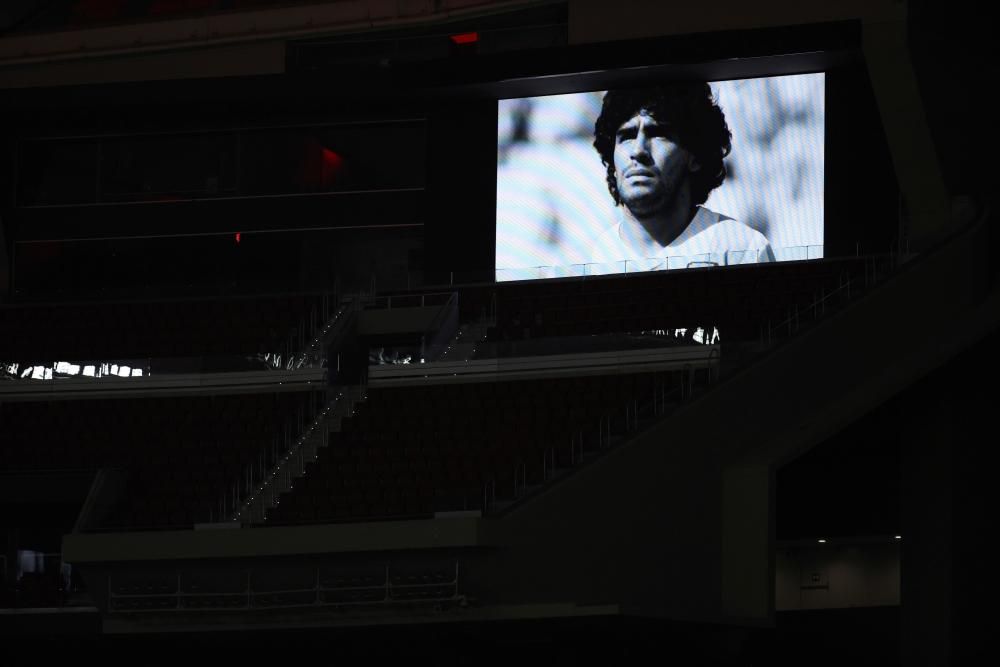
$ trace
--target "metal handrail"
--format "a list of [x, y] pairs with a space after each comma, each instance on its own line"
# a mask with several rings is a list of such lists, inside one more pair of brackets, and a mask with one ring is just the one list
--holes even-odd
[[[627, 432], [637, 431], [640, 427], [639, 412], [647, 407], [653, 409], [655, 415], [662, 416], [662, 412], [656, 412], [658, 403], [666, 404], [666, 396], [677, 393], [679, 389], [667, 392], [659, 386], [654, 386], [652, 395], [645, 401], [635, 398], [625, 404], [625, 423]], [[583, 462], [586, 452], [586, 441], [585, 432], [581, 430], [571, 436], [569, 444], [571, 467]], [[514, 488], [513, 501], [519, 500], [527, 491], [527, 467], [523, 460], [518, 460], [514, 467]], [[603, 414], [598, 421], [596, 438], [599, 450], [604, 450], [610, 447], [611, 435], [611, 417]], [[556, 471], [556, 447], [549, 447], [544, 450], [542, 457], [542, 475], [543, 483], [552, 479]], [[484, 510], [491, 508], [484, 503]]]
[[[578, 462], [583, 460], [584, 454], [584, 446], [583, 435], [582, 431], [578, 433], [579, 439], [576, 434], [571, 436], [570, 447], [570, 459], [571, 465], [575, 466]], [[579, 455], [577, 455], [577, 445], [579, 442]], [[601, 427], [599, 424], [599, 430]]]
[[[344, 391], [340, 391], [332, 400], [317, 409], [306, 424], [305, 414], [300, 411], [296, 416], [297, 428], [297, 437], [293, 436], [288, 423], [285, 428], [285, 445], [282, 456], [276, 443], [273, 442], [274, 462], [270, 471], [265, 471], [263, 457], [258, 458], [258, 463], [247, 464], [242, 472], [246, 484], [242, 493], [237, 493], [233, 499], [232, 510], [227, 516], [225, 500], [221, 505], [220, 516], [223, 520], [239, 521], [261, 493], [269, 492], [269, 500], [273, 506], [275, 498], [274, 482], [282, 478], [291, 489], [290, 471], [287, 466], [297, 464], [300, 471], [304, 471], [305, 458], [302, 448], [317, 428], [322, 429], [327, 418], [344, 396]], [[321, 429], [324, 439], [329, 436]]]
[[330, 339], [336, 332], [335, 327], [346, 321], [349, 316], [354, 309], [354, 304], [352, 300], [351, 304], [343, 305], [336, 311], [332, 317], [324, 321], [323, 327], [317, 333], [318, 325], [313, 324], [313, 335], [307, 346], [303, 343], [299, 353], [293, 359], [289, 359], [289, 363], [296, 369], [313, 365], [323, 360], [323, 354]]
[[[519, 460], [514, 467], [514, 499], [519, 498], [521, 494], [527, 487], [527, 481], [526, 466], [524, 462]], [[521, 485], [518, 484], [518, 473], [520, 472]]]
[[[373, 293], [370, 295], [365, 295], [360, 298], [364, 306], [388, 309], [393, 309], [393, 300], [395, 297], [397, 304], [395, 307], [426, 307], [430, 305], [446, 305], [457, 295], [457, 291], [453, 290], [448, 291], [432, 292], [413, 294], [389, 294], [377, 295]], [[428, 297], [449, 297], [441, 303], [428, 303]], [[405, 303], [411, 301], [419, 301], [419, 303]], [[406, 305], [399, 305], [399, 301], [403, 301]]]
[[548, 481], [555, 470], [555, 447], [550, 447], [542, 452], [542, 478], [543, 482]]
[[492, 478], [484, 483], [483, 488], [483, 502], [482, 507], [484, 513], [488, 512], [495, 506], [496, 500], [496, 482], [495, 478]]
[[[829, 293], [822, 292], [805, 310], [812, 310], [814, 320], [819, 319], [820, 315], [826, 313], [826, 305], [834, 296], [845, 295], [848, 302], [851, 298], [851, 290], [858, 282], [863, 282], [863, 287], [868, 288], [879, 281], [878, 259], [882, 256], [870, 256], [865, 258], [863, 279], [848, 274], [841, 276], [840, 285]], [[793, 304], [789, 310], [789, 316], [784, 320], [772, 326], [769, 322], [766, 328], [762, 330], [762, 343], [769, 344], [773, 338], [774, 333], [782, 330], [787, 327], [790, 335], [799, 329], [799, 318], [798, 304]], [[888, 256], [890, 267], [895, 266], [896, 257], [891, 252]]]
[[[232, 605], [190, 608], [182, 603], [187, 599], [210, 599], [215, 598], [231, 600], [240, 599], [244, 601], [238, 608], [246, 609], [263, 608], [270, 609], [320, 606], [335, 607], [382, 605], [405, 602], [412, 603], [414, 598], [400, 598], [393, 595], [394, 591], [414, 591], [425, 590], [431, 593], [450, 588], [450, 595], [432, 595], [419, 600], [426, 603], [460, 602], [466, 598], [459, 592], [460, 576], [459, 561], [454, 562], [454, 573], [449, 580], [414, 583], [394, 583], [389, 565], [384, 566], [382, 580], [369, 586], [327, 586], [322, 583], [321, 567], [317, 567], [312, 587], [254, 591], [253, 583], [253, 570], [246, 570], [246, 583], [242, 590], [207, 592], [192, 592], [183, 590], [181, 571], [175, 571], [173, 591], [161, 593], [118, 593], [114, 591], [112, 577], [108, 576], [107, 587], [110, 611], [144, 612], [191, 611], [211, 611], [221, 609], [235, 609]], [[350, 591], [379, 591], [383, 593], [380, 600], [357, 600], [334, 602], [324, 600], [323, 594]], [[169, 607], [116, 609], [116, 601], [177, 600]], [[259, 604], [258, 600], [272, 596], [293, 595], [298, 594], [311, 594], [312, 600], [288, 604]]]
[[437, 356], [437, 348], [441, 348], [446, 345], [433, 339], [428, 350], [427, 338], [443, 330], [444, 326], [449, 323], [457, 329], [458, 325], [458, 291], [451, 293], [446, 301], [421, 335], [421, 346], [420, 353], [421, 361], [430, 356]]

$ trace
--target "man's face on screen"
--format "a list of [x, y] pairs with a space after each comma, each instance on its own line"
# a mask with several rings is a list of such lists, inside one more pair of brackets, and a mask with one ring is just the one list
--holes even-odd
[[640, 111], [620, 126], [616, 133], [614, 156], [615, 176], [620, 199], [634, 215], [640, 217], [657, 214], [677, 204], [679, 188], [685, 187], [689, 172], [696, 167], [689, 152], [666, 136], [666, 128], [644, 111]]

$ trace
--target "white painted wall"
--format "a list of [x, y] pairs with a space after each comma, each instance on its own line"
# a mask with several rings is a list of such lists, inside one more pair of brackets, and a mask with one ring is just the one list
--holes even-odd
[[828, 544], [811, 547], [778, 547], [776, 552], [775, 611], [883, 606], [900, 604], [900, 575], [899, 560], [900, 544], [883, 542], [863, 544]]

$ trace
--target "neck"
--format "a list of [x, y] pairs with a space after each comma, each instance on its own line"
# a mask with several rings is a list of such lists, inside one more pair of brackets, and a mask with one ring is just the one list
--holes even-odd
[[625, 224], [622, 228], [626, 239], [631, 243], [640, 247], [646, 247], [654, 251], [667, 247], [671, 243], [684, 231], [693, 218], [697, 211], [697, 207], [693, 206], [677, 207], [651, 215], [638, 215], [626, 207], [623, 207]]

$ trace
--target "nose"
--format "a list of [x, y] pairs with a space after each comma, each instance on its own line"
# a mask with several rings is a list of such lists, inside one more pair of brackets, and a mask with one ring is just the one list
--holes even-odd
[[640, 127], [635, 138], [631, 143], [630, 157], [637, 162], [648, 163], [651, 159], [649, 151], [649, 142], [648, 137], [645, 132], [644, 128]]

